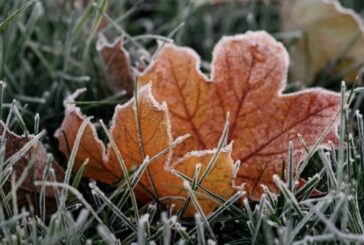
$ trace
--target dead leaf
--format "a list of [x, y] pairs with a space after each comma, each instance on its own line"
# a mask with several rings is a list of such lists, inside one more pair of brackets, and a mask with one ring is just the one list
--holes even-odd
[[[329, 125], [339, 108], [340, 98], [338, 94], [321, 89], [310, 89], [295, 93], [287, 94], [281, 94], [285, 87], [289, 57], [286, 50], [282, 44], [276, 41], [265, 32], [247, 32], [246, 34], [223, 38], [214, 49], [211, 80], [199, 71], [200, 61], [198, 56], [193, 50], [176, 46], [172, 44], [166, 44], [150, 67], [139, 78], [140, 84], [145, 84], [151, 81], [153, 85], [153, 94], [157, 100], [167, 102], [171, 117], [173, 138], [188, 133], [192, 136], [175, 149], [174, 157], [179, 157], [192, 150], [214, 149], [222, 133], [227, 112], [230, 112], [230, 126], [228, 138], [228, 142], [234, 142], [232, 154], [233, 160], [241, 160], [241, 165], [237, 178], [237, 183], [246, 183], [246, 189], [252, 198], [257, 200], [262, 192], [261, 183], [267, 186], [273, 191], [278, 191], [272, 179], [273, 174], [281, 174], [283, 160], [287, 160], [288, 142], [292, 140], [295, 151], [295, 166], [304, 155], [304, 149], [296, 134], [301, 134], [304, 138], [308, 147], [312, 146], [323, 132]], [[324, 140], [324, 144], [330, 140], [338, 143], [334, 126]]]
[[[18, 195], [18, 206], [29, 204], [24, 195], [29, 195], [31, 198], [35, 191], [38, 195], [42, 190], [42, 186], [34, 186], [34, 181], [39, 181], [52, 180], [48, 174], [48, 178], [44, 179], [43, 175], [48, 166], [48, 158], [46, 149], [40, 142], [36, 142], [24, 155], [20, 155], [13, 166], [13, 172], [16, 176], [16, 181], [18, 181], [20, 177], [27, 168], [31, 161], [33, 161], [34, 165], [17, 191]], [[9, 130], [4, 123], [0, 120], [0, 135], [3, 140], [5, 140], [5, 160], [15, 156], [15, 154], [19, 154], [21, 149], [27, 145], [34, 136], [31, 135], [27, 137], [18, 135]], [[57, 163], [53, 161], [51, 166], [54, 170], [57, 181], [63, 181], [64, 177], [64, 171]], [[55, 198], [54, 193], [52, 188], [46, 186], [45, 191], [45, 196], [49, 198]], [[10, 178], [7, 184], [8, 190], [10, 187]], [[37, 202], [37, 199], [32, 201]]]
[[133, 77], [131, 69], [129, 62], [129, 56], [127, 51], [123, 47], [123, 42], [121, 36], [112, 43], [108, 43], [104, 35], [100, 35], [97, 44], [97, 50], [101, 57], [104, 67], [106, 78], [110, 86], [114, 91], [118, 91], [125, 90], [128, 95], [133, 95]]
[[[98, 139], [95, 127], [89, 123], [86, 127], [80, 142], [80, 145], [77, 152], [74, 169], [78, 170], [86, 159], [90, 159], [84, 171], [84, 176], [91, 177], [110, 184], [119, 177], [105, 165], [104, 160], [106, 158], [104, 155], [105, 147], [102, 141]], [[79, 94], [82, 91], [77, 91], [65, 101], [65, 116], [60, 129], [56, 130], [55, 136], [58, 140], [59, 144], [59, 149], [67, 156], [69, 156], [70, 152], [73, 148], [77, 133], [81, 125], [85, 118], [82, 114], [80, 109], [73, 104], [74, 100]]]
[[[228, 146], [220, 152], [216, 161], [215, 165], [212, 170], [206, 178], [202, 185], [206, 189], [211, 191], [218, 196], [227, 199], [231, 197], [233, 193], [232, 182], [233, 178], [232, 174], [233, 170], [233, 161], [231, 155], [231, 146]], [[188, 153], [183, 157], [177, 160], [174, 164], [175, 169], [180, 172], [191, 178], [193, 177], [195, 170], [197, 164], [201, 164], [201, 170], [198, 176], [198, 180], [200, 179], [202, 174], [206, 169], [213, 156], [216, 152], [216, 148], [215, 150], [195, 151]], [[206, 214], [212, 213], [214, 209], [221, 205], [215, 201], [212, 200], [204, 190], [198, 189], [197, 196], [200, 205]], [[180, 178], [176, 178], [171, 182], [163, 183], [170, 186], [172, 182], [178, 187], [165, 194], [167, 196], [186, 196], [186, 190], [181, 190], [180, 186], [183, 184]], [[184, 215], [191, 218], [196, 212], [196, 211], [192, 203], [190, 203]], [[176, 210], [177, 210], [183, 206], [184, 202], [175, 202]]]
[[[169, 147], [172, 141], [170, 123], [166, 104], [157, 102], [152, 95], [150, 84], [140, 88], [138, 95], [138, 103], [136, 108], [134, 98], [122, 105], [116, 107], [111, 126], [110, 133], [118, 148], [129, 171], [133, 170], [141, 164], [147, 155], [152, 157]], [[158, 196], [162, 198], [165, 203], [174, 204], [179, 208], [185, 203], [180, 199], [188, 196], [183, 186], [182, 180], [170, 172], [174, 169], [192, 178], [194, 173], [196, 164], [201, 162], [204, 171], [212, 156], [215, 151], [205, 151], [189, 153], [172, 165], [170, 163], [172, 151], [167, 154], [163, 155], [149, 165], [151, 174]], [[89, 122], [82, 136], [75, 162], [75, 169], [79, 168], [85, 160], [90, 159], [83, 175], [110, 184], [115, 183], [123, 177], [123, 173], [117, 158], [114, 148], [110, 145], [106, 148], [102, 142], [98, 139], [94, 125]], [[233, 194], [232, 183], [232, 159], [230, 155], [230, 151], [227, 147], [220, 154], [211, 173], [202, 184], [206, 188], [221, 197], [229, 197]], [[69, 157], [69, 149], [73, 149], [75, 139], [78, 131], [85, 118], [77, 107], [72, 102], [79, 93], [75, 93], [66, 103], [65, 117], [61, 127], [57, 131], [55, 136], [58, 138], [60, 150]], [[219, 205], [206, 197], [206, 195], [197, 195], [205, 212], [209, 213]], [[137, 200], [145, 202], [151, 199], [139, 184], [136, 189]], [[152, 187], [146, 174], [141, 177], [140, 183], [153, 193]], [[194, 208], [190, 205], [185, 214], [190, 216], [195, 213]], [[136, 110], [139, 114], [139, 124], [136, 120]], [[138, 131], [137, 125], [140, 125], [140, 138]], [[203, 189], [197, 192], [204, 193]]]
[[333, 74], [343, 74], [346, 80], [353, 81], [359, 70], [364, 64], [364, 27], [361, 18], [352, 10], [342, 7], [338, 1], [334, 0], [307, 0], [303, 1], [299, 0], [294, 0], [290, 1], [285, 1], [284, 11], [283, 26], [284, 31], [302, 31], [302, 35], [292, 49], [292, 79], [307, 82], [311, 82], [318, 73], [330, 63], [337, 60], [338, 62], [332, 71]]

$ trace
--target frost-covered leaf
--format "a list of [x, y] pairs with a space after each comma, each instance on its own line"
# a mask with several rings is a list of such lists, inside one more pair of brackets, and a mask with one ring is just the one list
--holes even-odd
[[[144, 160], [146, 156], [153, 157], [169, 147], [172, 141], [171, 128], [166, 104], [157, 102], [151, 94], [151, 85], [146, 85], [139, 90], [136, 108], [134, 98], [122, 105], [116, 107], [110, 130], [109, 131], [129, 171], [135, 170]], [[172, 150], [169, 151], [152, 162], [149, 167], [157, 194], [166, 203], [175, 204], [177, 208], [182, 207], [184, 202], [181, 198], [185, 198], [187, 194], [183, 186], [183, 180], [171, 173], [173, 168], [192, 179], [197, 163], [201, 163], [204, 171], [215, 151], [206, 151], [190, 153], [171, 165]], [[123, 177], [123, 173], [115, 151], [111, 144], [106, 148], [103, 143], [98, 139], [94, 125], [89, 122], [82, 136], [75, 161], [75, 170], [79, 168], [85, 160], [89, 158], [89, 162], [84, 171], [84, 176], [92, 178], [110, 184], [115, 183]], [[224, 149], [220, 154], [210, 174], [201, 185], [221, 197], [229, 197], [233, 194], [232, 181], [232, 169], [233, 163], [229, 149]], [[72, 102], [77, 93], [66, 102], [65, 117], [61, 127], [56, 133], [61, 151], [68, 156], [69, 150], [73, 148], [77, 133], [85, 118], [79, 109]], [[150, 201], [150, 197], [141, 186], [142, 185], [148, 189], [150, 193], [154, 193], [148, 177], [145, 172], [140, 180], [140, 184], [135, 189], [138, 200], [143, 202]], [[197, 195], [205, 212], [209, 213], [219, 205], [209, 199], [204, 195]], [[185, 214], [191, 217], [195, 212], [191, 204]], [[205, 193], [200, 188], [198, 192]], [[138, 118], [136, 113], [138, 110]]]
[[[272, 179], [273, 174], [282, 174], [282, 161], [287, 160], [288, 142], [292, 140], [295, 150], [294, 159], [297, 167], [298, 161], [303, 158], [304, 149], [297, 135], [301, 134], [304, 138], [308, 147], [313, 146], [323, 132], [329, 125], [339, 108], [340, 98], [338, 94], [321, 89], [312, 89], [290, 94], [281, 94], [285, 87], [289, 56], [283, 45], [264, 32], [248, 32], [247, 34], [230, 37], [225, 37], [216, 45], [213, 55], [211, 80], [199, 71], [200, 60], [197, 54], [191, 49], [176, 46], [172, 44], [166, 44], [150, 67], [138, 78], [141, 84], [152, 82], [153, 94], [157, 100], [167, 102], [171, 117], [173, 138], [188, 133], [192, 136], [175, 149], [174, 158], [179, 157], [193, 150], [213, 149], [217, 144], [224, 128], [226, 114], [230, 112], [230, 127], [228, 137], [228, 142], [233, 142], [232, 156], [234, 160], [241, 160], [241, 165], [237, 178], [237, 183], [246, 183], [247, 191], [253, 199], [258, 199], [262, 192], [261, 184], [267, 185], [272, 191], [278, 191]], [[338, 142], [334, 126], [322, 143], [330, 141]]]
[[113, 43], [109, 43], [103, 35], [100, 35], [97, 44], [97, 49], [101, 57], [104, 67], [106, 78], [111, 88], [115, 91], [125, 90], [130, 96], [133, 92], [133, 78], [131, 68], [129, 62], [129, 55], [123, 47], [122, 37], [116, 39]]
[[[13, 164], [12, 167], [16, 177], [16, 183], [24, 173], [26, 177], [25, 177], [18, 190], [18, 202], [20, 205], [27, 204], [26, 195], [33, 196], [34, 192], [39, 194], [42, 190], [42, 186], [35, 186], [34, 181], [52, 180], [49, 173], [48, 168], [52, 166], [57, 181], [63, 181], [64, 177], [64, 171], [57, 163], [53, 161], [50, 166], [48, 166], [49, 159], [48, 158], [46, 149], [41, 142], [36, 142], [32, 145], [29, 145], [34, 136], [33, 135], [27, 136], [20, 136], [9, 130], [4, 123], [0, 120], [0, 136], [5, 145], [5, 156], [4, 161], [8, 161], [8, 164]], [[51, 198], [55, 198], [53, 188], [47, 187], [45, 190], [45, 196]], [[7, 184], [10, 189], [10, 177]], [[49, 176], [45, 180], [44, 176]], [[22, 151], [28, 149], [28, 150], [23, 152]], [[6, 163], [5, 168], [8, 166]]]

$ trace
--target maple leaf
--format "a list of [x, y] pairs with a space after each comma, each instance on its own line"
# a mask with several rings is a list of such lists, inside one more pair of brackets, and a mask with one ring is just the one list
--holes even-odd
[[133, 77], [130, 66], [129, 61], [129, 57], [128, 53], [124, 50], [123, 46], [122, 37], [118, 38], [112, 43], [108, 43], [106, 39], [103, 35], [100, 35], [97, 44], [97, 48], [96, 48], [100, 55], [103, 63], [106, 77], [108, 82], [110, 86], [114, 91], [118, 91], [125, 90], [128, 95], [131, 95], [133, 92]]
[[[48, 158], [46, 149], [39, 141], [31, 142], [35, 136], [32, 135], [28, 136], [20, 136], [9, 130], [4, 123], [5, 122], [0, 121], [0, 135], [2, 139], [2, 142], [5, 142], [5, 156], [4, 161], [8, 163], [3, 171], [6, 171], [6, 168], [12, 167], [14, 174], [15, 172], [16, 181], [22, 181], [17, 192], [18, 193], [17, 197], [18, 205], [24, 205], [28, 204], [28, 200], [26, 199], [26, 195], [31, 197], [35, 192], [39, 194], [42, 192], [42, 186], [35, 186], [34, 181], [52, 180], [48, 174], [46, 179], [44, 179], [45, 170], [48, 168]], [[54, 169], [54, 173], [57, 181], [63, 181], [64, 177], [64, 171], [54, 160], [50, 166]], [[53, 189], [47, 186], [44, 190], [45, 197], [53, 199], [55, 198]], [[6, 188], [8, 189], [12, 188], [9, 179]], [[23, 174], [26, 174], [24, 179], [20, 179]], [[32, 200], [35, 202], [38, 200]]]
[[[166, 105], [158, 103], [151, 94], [151, 85], [142, 86], [138, 94], [136, 107], [134, 98], [122, 105], [116, 107], [114, 115], [109, 132], [129, 172], [142, 164], [146, 156], [153, 157], [169, 147], [172, 141], [170, 122]], [[187, 154], [172, 165], [170, 162], [172, 154], [171, 150], [150, 163], [149, 168], [158, 197], [162, 198], [164, 203], [174, 204], [178, 208], [183, 207], [184, 201], [180, 199], [186, 197], [187, 193], [183, 186], [183, 181], [171, 173], [173, 169], [193, 179], [196, 163], [201, 163], [201, 171], [204, 171], [216, 151], [200, 151]], [[84, 171], [84, 176], [93, 178], [104, 183], [111, 184], [115, 183], [125, 176], [119, 162], [114, 148], [111, 144], [106, 148], [102, 142], [98, 139], [95, 126], [88, 122], [81, 138], [75, 161], [75, 169], [79, 168], [85, 160], [89, 158], [89, 162]], [[233, 194], [232, 183], [232, 168], [233, 164], [229, 147], [225, 147], [219, 154], [215, 164], [209, 175], [201, 185], [221, 197], [229, 197]], [[65, 118], [55, 135], [58, 139], [60, 150], [69, 157], [69, 149], [73, 149], [77, 133], [81, 125], [86, 119], [82, 114], [79, 108], [72, 103], [80, 92], [76, 92], [65, 102]], [[219, 205], [208, 198], [204, 189], [198, 189], [198, 198], [204, 211], [208, 214]], [[135, 190], [138, 201], [146, 202], [151, 199], [139, 184]], [[153, 189], [147, 175], [144, 173], [139, 183], [153, 193]], [[190, 204], [186, 211], [185, 216], [192, 216], [195, 212], [195, 208]]]
[[333, 71], [336, 74], [344, 74], [346, 80], [353, 81], [357, 75], [358, 70], [361, 68], [364, 61], [364, 27], [361, 18], [353, 10], [342, 7], [339, 1], [333, 0], [329, 1], [323, 0], [308, 0], [304, 1], [296, 0], [286, 1], [284, 8], [283, 29], [286, 31], [302, 31], [303, 35], [297, 42], [292, 49], [292, 58], [293, 62], [292, 71], [292, 75], [293, 79], [307, 82], [311, 82], [317, 74], [331, 62], [337, 62]]
[[[282, 175], [282, 161], [287, 160], [288, 142], [292, 140], [295, 152], [294, 157], [296, 165], [304, 156], [304, 148], [296, 135], [301, 134], [304, 138], [308, 147], [313, 146], [333, 119], [340, 106], [340, 95], [321, 89], [309, 89], [297, 93], [281, 94], [285, 86], [289, 58], [286, 50], [282, 44], [276, 41], [266, 32], [247, 32], [246, 34], [223, 38], [216, 46], [213, 53], [211, 80], [199, 71], [200, 61], [198, 56], [193, 50], [176, 46], [172, 44], [166, 44], [150, 67], [139, 77], [140, 84], [145, 84], [151, 81], [153, 85], [153, 94], [158, 101], [164, 101], [168, 104], [174, 137], [188, 133], [192, 136], [174, 149], [174, 157], [177, 158], [192, 150], [212, 149], [216, 146], [222, 132], [227, 112], [231, 114], [228, 142], [234, 141], [232, 154], [233, 160], [240, 160], [241, 164], [237, 178], [237, 183], [246, 183], [246, 189], [252, 199], [258, 200], [263, 191], [261, 184], [268, 186], [272, 191], [279, 192], [272, 179], [274, 174]], [[334, 126], [323, 141], [323, 145], [330, 141], [338, 143]]]

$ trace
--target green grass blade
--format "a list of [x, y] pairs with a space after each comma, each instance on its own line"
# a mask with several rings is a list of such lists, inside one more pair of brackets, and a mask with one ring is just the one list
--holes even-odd
[[6, 19], [1, 22], [0, 23], [0, 33], [4, 32], [4, 31], [9, 25], [15, 21], [15, 20], [19, 15], [21, 13], [24, 11], [34, 3], [37, 1], [28, 1], [23, 4], [6, 18]]

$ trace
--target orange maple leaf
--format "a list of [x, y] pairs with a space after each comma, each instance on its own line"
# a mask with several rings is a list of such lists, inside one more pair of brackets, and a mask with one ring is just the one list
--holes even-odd
[[[339, 109], [340, 98], [338, 94], [321, 89], [308, 89], [297, 93], [281, 94], [285, 87], [289, 59], [288, 54], [283, 45], [275, 40], [265, 32], [247, 32], [246, 34], [223, 38], [216, 46], [213, 53], [211, 80], [199, 71], [200, 59], [193, 50], [176, 46], [172, 44], [166, 44], [162, 49], [155, 60], [150, 66], [139, 78], [140, 84], [153, 83], [153, 94], [158, 101], [165, 101], [168, 105], [172, 123], [173, 137], [188, 133], [192, 136], [176, 148], [173, 156], [177, 158], [192, 150], [211, 149], [215, 147], [221, 135], [225, 120], [225, 115], [230, 112], [230, 127], [228, 137], [228, 142], [234, 142], [232, 156], [234, 160], [240, 160], [241, 164], [236, 183], [246, 183], [246, 189], [252, 199], [259, 199], [263, 191], [261, 184], [268, 186], [272, 191], [279, 192], [272, 179], [274, 174], [280, 175], [282, 171], [282, 161], [287, 160], [288, 144], [289, 140], [293, 142], [295, 152], [294, 161], [296, 165], [303, 158], [305, 151], [297, 135], [302, 134], [308, 147], [313, 146], [330, 123]], [[332, 127], [323, 142], [323, 146], [330, 141], [337, 143], [336, 127]]]
[[[129, 171], [142, 164], [147, 156], [153, 157], [170, 147], [172, 140], [170, 123], [166, 104], [157, 102], [151, 94], [151, 86], [147, 85], [142, 87], [138, 93], [137, 105], [134, 98], [122, 105], [116, 107], [114, 115], [109, 132]], [[200, 176], [208, 165], [211, 159], [216, 151], [198, 151], [189, 153], [171, 165], [172, 150], [168, 150], [166, 154], [160, 156], [151, 163], [149, 168], [157, 195], [162, 198], [164, 203], [170, 203], [176, 205], [176, 210], [184, 206], [184, 200], [180, 199], [186, 197], [187, 193], [183, 186], [183, 181], [172, 173], [172, 168], [192, 179], [197, 163], [201, 164]], [[88, 165], [85, 169], [84, 175], [109, 184], [115, 183], [125, 175], [123, 172], [115, 150], [111, 144], [106, 148], [102, 142], [98, 139], [94, 125], [88, 122], [81, 138], [75, 161], [75, 168], [78, 169], [86, 159], [90, 159]], [[203, 187], [219, 196], [228, 198], [233, 194], [232, 179], [233, 163], [230, 152], [230, 145], [220, 152], [213, 168], [202, 184]], [[78, 91], [65, 102], [65, 117], [61, 127], [56, 132], [60, 149], [64, 154], [69, 155], [69, 148], [73, 148], [78, 130], [86, 119], [78, 108], [72, 102], [79, 93]], [[151, 199], [141, 186], [148, 189], [150, 194], [154, 191], [147, 175], [143, 174], [139, 184], [135, 190], [138, 201], [146, 202]], [[210, 214], [219, 204], [209, 198], [206, 191], [199, 187], [197, 196], [203, 211]], [[184, 215], [191, 216], [196, 212], [194, 206], [190, 203]]]

